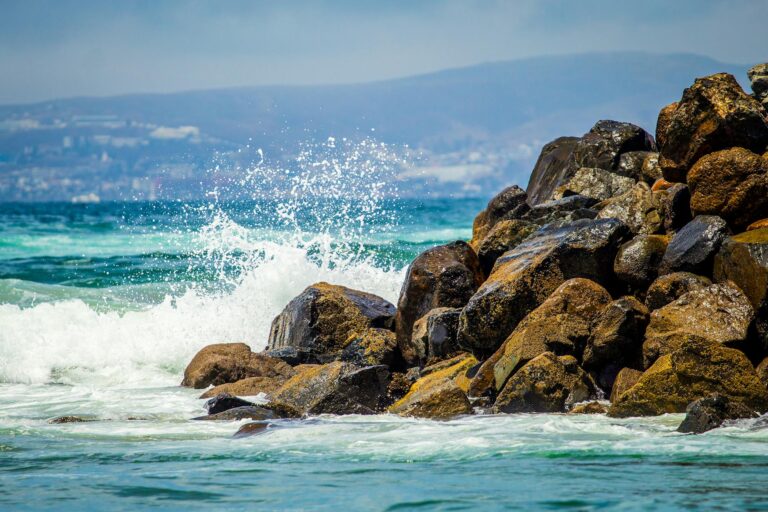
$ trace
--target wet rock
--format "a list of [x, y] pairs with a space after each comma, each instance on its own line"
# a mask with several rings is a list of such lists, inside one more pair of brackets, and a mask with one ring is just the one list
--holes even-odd
[[612, 403], [617, 401], [618, 397], [622, 395], [626, 391], [635, 385], [643, 374], [643, 372], [632, 368], [623, 368], [617, 375], [614, 381], [610, 396], [610, 400]]
[[574, 404], [588, 400], [596, 395], [596, 388], [590, 377], [579, 367], [576, 359], [572, 356], [557, 356], [550, 351], [538, 356], [529, 362], [513, 375], [507, 382], [494, 403], [494, 412], [514, 413], [519, 412], [545, 412], [549, 413], [562, 412]]
[[677, 272], [664, 275], [654, 281], [647, 290], [645, 303], [651, 311], [659, 309], [676, 300], [689, 292], [706, 288], [712, 284], [711, 279], [688, 272]]
[[611, 269], [619, 245], [628, 238], [629, 231], [623, 223], [613, 218], [595, 221], [581, 220], [561, 228], [545, 228], [535, 233], [521, 244], [498, 259], [494, 270], [487, 280], [472, 297], [460, 315], [458, 341], [461, 347], [476, 353], [490, 355], [496, 350], [524, 317], [548, 298], [555, 289], [568, 279], [582, 277], [604, 284], [614, 277], [605, 269]]
[[675, 184], [667, 189], [667, 193], [661, 198], [662, 205], [662, 209], [664, 213], [664, 229], [669, 234], [673, 233], [679, 230], [691, 221], [693, 217], [690, 206], [691, 195], [688, 186], [684, 184]]
[[594, 207], [599, 211], [598, 218], [603, 219], [615, 218], [625, 223], [634, 234], [650, 234], [657, 233], [663, 225], [663, 213], [661, 209], [659, 198], [652, 191], [648, 184], [642, 182], [636, 184], [627, 192], [621, 195], [604, 201]]
[[768, 216], [768, 159], [743, 148], [732, 148], [703, 156], [688, 172], [688, 183], [691, 193], [690, 206], [695, 215], [718, 215], [738, 229], [744, 228], [752, 222]]
[[540, 204], [534, 207], [523, 216], [523, 220], [534, 223], [540, 226], [559, 227], [581, 219], [594, 219], [597, 215], [597, 211], [591, 208], [597, 203], [597, 200], [589, 197], [578, 195], [574, 195], [560, 199], [548, 201]]
[[657, 131], [660, 147], [660, 163], [666, 180], [685, 183], [687, 171], [702, 157], [713, 152], [734, 147], [740, 147], [762, 153], [768, 144], [768, 120], [765, 112], [754, 98], [745, 93], [732, 75], [723, 72], [703, 78], [697, 79], [693, 85], [685, 90], [681, 100], [674, 109], [665, 108], [660, 115]]
[[645, 331], [649, 321], [649, 312], [646, 306], [633, 297], [627, 296], [612, 302], [603, 309], [592, 328], [592, 332], [583, 354], [582, 364], [583, 368], [592, 374], [594, 379], [600, 388], [604, 390], [611, 390], [618, 373], [622, 368], [640, 366], [642, 359], [642, 348]]
[[237, 421], [245, 419], [260, 421], [278, 418], [275, 412], [270, 409], [263, 407], [252, 405], [232, 408], [213, 414], [193, 418], [193, 420], [202, 421]]
[[376, 366], [380, 365], [391, 366], [395, 361], [398, 346], [396, 336], [394, 332], [386, 329], [378, 328], [370, 328], [359, 334], [354, 334], [348, 339], [347, 343], [342, 352], [340, 359], [343, 361], [351, 362], [361, 366]]
[[456, 242], [427, 250], [416, 258], [409, 267], [399, 298], [396, 320], [397, 341], [404, 360], [410, 366], [418, 365], [421, 359], [418, 347], [412, 346], [412, 338], [413, 324], [432, 309], [443, 307], [463, 307], [483, 282], [484, 276], [478, 258], [470, 246], [463, 242]]
[[472, 413], [472, 407], [464, 391], [459, 388], [456, 383], [449, 379], [431, 380], [424, 385], [412, 388], [407, 395], [390, 407], [389, 412], [403, 416], [408, 416], [433, 419], [445, 420]]
[[576, 405], [572, 409], [568, 411], [568, 414], [606, 414], [608, 409], [606, 406], [597, 401], [592, 401], [585, 403]]
[[554, 199], [575, 195], [580, 195], [598, 200], [603, 200], [623, 194], [632, 188], [637, 181], [633, 178], [622, 176], [609, 171], [597, 168], [588, 168], [584, 167], [577, 170], [573, 176], [564, 184], [557, 188], [554, 194]]
[[766, 109], [768, 109], [768, 63], [763, 63], [752, 67], [748, 71], [748, 77], [751, 83], [751, 87], [756, 99], [761, 102]]
[[388, 406], [394, 403], [402, 398], [406, 395], [414, 381], [407, 377], [405, 373], [398, 372], [394, 372], [391, 376], [390, 382], [388, 386], [386, 404]]
[[385, 400], [389, 381], [389, 370], [383, 366], [373, 366], [361, 368], [350, 363], [336, 361], [303, 372], [287, 381], [275, 394], [275, 401], [287, 404], [304, 414], [373, 414]]
[[646, 337], [643, 347], [643, 358], [645, 367], [649, 367], [658, 357], [676, 350], [681, 345], [693, 338], [709, 341], [728, 346], [744, 349], [754, 315], [754, 310], [747, 297], [732, 282], [712, 285], [704, 289], [689, 292], [673, 302], [651, 313], [650, 322], [646, 331]]
[[470, 245], [477, 252], [481, 243], [492, 229], [502, 220], [508, 220], [518, 218], [529, 209], [527, 202], [527, 193], [515, 184], [505, 189], [491, 199], [484, 210], [479, 213], [474, 220], [473, 225], [473, 235]]
[[228, 393], [237, 396], [256, 396], [262, 393], [269, 396], [282, 386], [289, 378], [251, 377], [250, 378], [242, 379], [233, 383], [228, 383], [219, 385], [212, 388], [203, 393], [199, 398], [212, 398], [222, 393]]
[[648, 287], [657, 277], [659, 266], [667, 248], [668, 237], [660, 235], [639, 235], [622, 245], [617, 253], [614, 263], [614, 271], [618, 279], [634, 287], [643, 289]]
[[602, 120], [594, 125], [592, 129], [579, 140], [574, 148], [572, 157], [577, 167], [594, 167], [614, 171], [619, 170], [620, 156], [625, 153], [637, 151], [656, 151], [656, 146], [651, 135], [638, 126], [628, 123], [606, 120]]
[[456, 340], [461, 309], [457, 308], [440, 308], [434, 310], [428, 315], [426, 328], [427, 338], [427, 351], [429, 363], [449, 358], [457, 354], [460, 350]]
[[661, 191], [665, 191], [676, 185], [676, 183], [670, 182], [662, 178], [660, 178], [653, 183], [651, 190], [654, 192]]
[[216, 414], [231, 409], [240, 407], [255, 406], [255, 404], [232, 395], [228, 393], [220, 393], [206, 402], [205, 407], [209, 415]]
[[[656, 141], [658, 148], [663, 148], [667, 140], [667, 136], [673, 117], [679, 106], [679, 102], [674, 102], [667, 105], [661, 109], [658, 116], [655, 134], [656, 134]], [[661, 167], [661, 163], [659, 161], [659, 167]], [[660, 154], [658, 158], [662, 158]], [[663, 174], [663, 168], [662, 170], [662, 176]]]
[[768, 228], [768, 218], [764, 219], [762, 219], [754, 222], [749, 225], [746, 229], [746, 231], [750, 231], [755, 230]]
[[262, 353], [267, 356], [282, 360], [287, 364], [291, 366], [295, 366], [303, 364], [315, 364], [310, 362], [316, 360], [309, 349], [298, 349], [295, 347], [284, 347], [276, 349], [265, 349]]
[[248, 345], [241, 343], [225, 343], [206, 346], [196, 354], [185, 370], [182, 386], [200, 389], [208, 386], [234, 382], [251, 377], [261, 377], [273, 379], [286, 379], [294, 375], [295, 371], [287, 364], [281, 360], [262, 354], [253, 353]]
[[609, 410], [609, 415], [615, 417], [644, 416], [684, 412], [689, 403], [718, 392], [735, 402], [739, 402], [761, 413], [768, 408], [768, 391], [758, 378], [754, 368], [745, 355], [739, 350], [728, 348], [719, 343], [691, 338], [674, 351], [661, 357], [645, 372], [637, 383], [618, 397]]
[[344, 287], [321, 282], [308, 287], [298, 296], [294, 298], [272, 322], [268, 344], [269, 350], [291, 347], [308, 352], [310, 356], [308, 362], [326, 362], [338, 358], [351, 334], [362, 332], [369, 328], [391, 328], [396, 308], [392, 304], [378, 296]]
[[660, 274], [684, 271], [707, 276], [711, 276], [714, 257], [729, 232], [727, 225], [723, 219], [715, 216], [698, 216], [678, 231], [672, 238], [667, 248], [659, 270]]
[[479, 245], [477, 253], [482, 268], [485, 275], [489, 275], [496, 260], [507, 251], [517, 246], [539, 227], [530, 222], [514, 219], [512, 220], [503, 220], [497, 223], [488, 233]]
[[685, 418], [677, 429], [678, 432], [700, 434], [722, 426], [726, 421], [747, 418], [753, 418], [758, 416], [754, 410], [740, 402], [733, 402], [727, 397], [716, 393], [707, 397], [699, 399], [688, 405]]
[[462, 353], [455, 357], [435, 363], [422, 369], [419, 373], [416, 382], [423, 381], [428, 378], [437, 380], [445, 378], [453, 380], [462, 390], [466, 392], [469, 386], [469, 380], [468, 373], [478, 362], [476, 358], [470, 354]]
[[579, 137], [561, 137], [549, 143], [544, 146], [532, 172], [527, 189], [528, 203], [533, 207], [551, 199], [557, 187], [567, 180], [569, 170], [575, 171], [570, 164], [573, 150], [579, 140]]
[[49, 424], [65, 424], [74, 423], [93, 422], [98, 420], [93, 417], [76, 416], [70, 415], [68, 416], [61, 416], [50, 419], [48, 421]]
[[270, 426], [269, 422], [252, 422], [241, 426], [238, 430], [233, 436], [233, 438], [243, 438], [258, 435], [265, 433]]

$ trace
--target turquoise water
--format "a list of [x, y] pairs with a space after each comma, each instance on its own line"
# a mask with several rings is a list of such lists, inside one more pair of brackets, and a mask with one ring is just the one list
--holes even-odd
[[[193, 422], [188, 419], [203, 413], [199, 392], [178, 387], [184, 367], [199, 348], [212, 342], [245, 341], [257, 350], [264, 347], [271, 319], [306, 286], [320, 279], [371, 291], [395, 302], [408, 261], [428, 246], [470, 236], [472, 219], [484, 201], [469, 199], [388, 200], [370, 197], [356, 200], [314, 201], [253, 200], [237, 202], [0, 205], [0, 509], [61, 509], [126, 510], [169, 508], [300, 510], [609, 510], [768, 509], [768, 429], [763, 419], [745, 421], [696, 437], [674, 433], [681, 416], [617, 420], [601, 416], [539, 415], [477, 416], [442, 423], [385, 416], [316, 417], [305, 421], [275, 421], [263, 435], [233, 440], [240, 422]], [[83, 415], [99, 421], [52, 426], [47, 420], [60, 415]]]

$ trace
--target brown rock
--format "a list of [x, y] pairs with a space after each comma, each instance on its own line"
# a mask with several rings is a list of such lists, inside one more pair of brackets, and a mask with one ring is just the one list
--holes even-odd
[[665, 145], [666, 139], [666, 135], [668, 131], [674, 115], [679, 105], [679, 102], [674, 102], [664, 107], [663, 107], [658, 116], [656, 130], [656, 141], [659, 148], [661, 148]]
[[690, 205], [694, 215], [718, 215], [737, 228], [744, 228], [752, 222], [768, 215], [768, 162], [759, 155], [742, 148], [732, 148], [705, 155], [688, 172], [688, 182], [691, 192]]
[[501, 220], [489, 231], [478, 247], [478, 256], [482, 269], [486, 275], [490, 274], [497, 259], [507, 251], [517, 246], [538, 228], [534, 223], [513, 219], [511, 220]]
[[635, 385], [643, 374], [643, 372], [632, 368], [623, 368], [617, 375], [611, 391], [610, 400], [612, 403], [617, 401], [618, 397], [622, 395], [626, 391]]
[[470, 245], [474, 251], [478, 251], [481, 243], [495, 226], [502, 220], [517, 218], [528, 210], [527, 199], [527, 193], [515, 184], [505, 189], [491, 199], [484, 210], [479, 213], [474, 220], [473, 225], [473, 235]]
[[641, 234], [621, 246], [614, 261], [614, 272], [620, 280], [634, 287], [646, 288], [657, 278], [659, 266], [662, 260], [668, 244], [668, 237], [661, 235], [645, 235]]
[[354, 363], [360, 366], [375, 366], [380, 365], [391, 366], [395, 361], [398, 346], [395, 333], [387, 329], [375, 328], [370, 328], [358, 334], [354, 334], [348, 339], [340, 357], [341, 361], [346, 361]]
[[241, 426], [238, 430], [233, 436], [233, 438], [243, 438], [258, 435], [265, 433], [270, 426], [268, 422], [251, 422]]
[[551, 199], [557, 187], [568, 178], [568, 173], [572, 166], [571, 161], [573, 150], [579, 140], [579, 137], [561, 137], [545, 145], [542, 150], [533, 170], [527, 187], [528, 203], [533, 206], [543, 203]]
[[666, 180], [685, 183], [688, 170], [702, 157], [715, 151], [735, 147], [741, 147], [757, 152], [763, 152], [768, 144], [768, 123], [765, 112], [757, 101], [743, 91], [733, 76], [725, 73], [721, 73], [698, 79], [693, 85], [685, 90], [681, 100], [675, 109], [665, 108], [660, 114], [657, 131], [660, 147], [660, 163]]
[[647, 154], [643, 162], [642, 169], [642, 175], [646, 183], [652, 185], [658, 182], [658, 180], [662, 178], [662, 171], [659, 162], [659, 154], [656, 152], [652, 152]]
[[259, 377], [273, 379], [284, 380], [292, 376], [296, 373], [289, 365], [278, 359], [261, 354], [253, 353], [248, 345], [241, 343], [225, 343], [206, 346], [197, 353], [187, 367], [181, 385], [198, 389], [204, 388], [212, 384], [217, 385], [234, 382], [251, 377]]
[[746, 231], [749, 231], [768, 228], [768, 218], [766, 219], [762, 219], [754, 222], [747, 227]]
[[676, 300], [689, 292], [706, 288], [712, 284], [711, 279], [688, 272], [675, 272], [673, 273], [664, 275], [655, 280], [648, 289], [646, 295], [646, 304], [651, 311], [659, 309]]
[[579, 404], [575, 406], [569, 411], [568, 410], [568, 414], [604, 414], [608, 412], [608, 408], [599, 402], [595, 401], [591, 401], [583, 404]]
[[643, 346], [643, 357], [645, 368], [649, 367], [659, 357], [675, 350], [683, 344], [694, 338], [744, 349], [750, 326], [754, 317], [754, 310], [746, 296], [732, 282], [712, 285], [702, 290], [689, 292], [675, 301], [652, 313]]
[[476, 255], [470, 246], [464, 242], [455, 242], [427, 250], [416, 258], [409, 267], [399, 300], [397, 314], [395, 320], [398, 345], [406, 363], [411, 366], [418, 365], [421, 360], [420, 348], [412, 346], [412, 338], [413, 324], [432, 309], [443, 307], [463, 307], [483, 282], [484, 276]]
[[227, 383], [216, 386], [203, 393], [199, 398], [212, 398], [222, 393], [228, 393], [237, 396], [255, 396], [264, 393], [269, 396], [282, 386], [288, 379], [284, 378], [254, 377], [242, 379], [233, 383]]
[[768, 388], [768, 357], [766, 357], [757, 365], [756, 369], [756, 373], [761, 382]]
[[684, 412], [689, 403], [717, 392], [733, 401], [740, 402], [760, 412], [768, 410], [768, 391], [758, 378], [752, 365], [743, 353], [714, 342], [691, 338], [674, 351], [659, 358], [642, 376], [634, 386], [620, 395], [609, 410], [609, 417], [645, 416]]
[[306, 362], [326, 362], [338, 358], [351, 334], [364, 332], [367, 328], [391, 328], [395, 310], [392, 304], [378, 296], [344, 287], [321, 282], [309, 287], [291, 301], [277, 317], [273, 320], [268, 345], [270, 350], [292, 347], [308, 353]]
[[522, 412], [563, 412], [572, 405], [592, 398], [596, 395], [596, 388], [590, 377], [579, 367], [576, 359], [572, 356], [557, 356], [550, 351], [538, 356], [526, 364], [509, 379], [497, 398], [494, 407], [494, 411], [507, 413]]
[[654, 192], [667, 190], [676, 184], [666, 180], [662, 178], [658, 178], [652, 185], [651, 190]]
[[412, 390], [403, 398], [389, 408], [389, 412], [403, 416], [409, 416], [433, 419], [445, 420], [472, 413], [472, 407], [465, 393], [452, 381], [448, 379], [432, 381], [428, 384]]

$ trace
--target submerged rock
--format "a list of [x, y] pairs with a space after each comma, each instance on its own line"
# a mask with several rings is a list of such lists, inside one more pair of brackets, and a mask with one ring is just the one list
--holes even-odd
[[311, 354], [310, 362], [326, 362], [338, 358], [351, 333], [362, 332], [371, 327], [391, 328], [395, 312], [394, 305], [375, 295], [341, 286], [321, 282], [308, 287], [298, 296], [294, 298], [272, 322], [268, 344], [268, 349], [273, 350], [285, 347], [293, 347]]
[[707, 155], [698, 160], [688, 173], [688, 183], [691, 193], [690, 207], [695, 215], [718, 215], [737, 228], [744, 228], [754, 221], [768, 216], [768, 156], [763, 157], [743, 148], [732, 148]]
[[277, 414], [272, 410], [261, 406], [250, 405], [231, 408], [217, 413], [193, 418], [193, 420], [204, 421], [237, 421], [247, 419], [261, 421], [278, 418]]
[[275, 394], [275, 401], [287, 404], [304, 414], [372, 414], [378, 410], [386, 398], [389, 381], [389, 370], [384, 366], [371, 366], [362, 368], [350, 363], [336, 361], [331, 363], [312, 368], [295, 376], [286, 382]]
[[494, 403], [494, 411], [507, 413], [528, 412], [545, 412], [550, 413], [563, 412], [572, 405], [595, 397], [597, 390], [589, 375], [578, 366], [577, 360], [572, 356], [559, 356], [547, 351], [529, 362], [513, 375], [507, 382]]
[[248, 345], [241, 343], [225, 343], [206, 346], [196, 354], [185, 370], [182, 386], [200, 389], [208, 386], [234, 382], [251, 377], [259, 377], [273, 379], [287, 379], [296, 373], [288, 364], [281, 360], [262, 354], [253, 353]]
[[754, 310], [744, 293], [731, 283], [712, 285], [702, 290], [691, 291], [673, 302], [655, 311], [651, 315], [643, 348], [643, 358], [645, 367], [650, 366], [659, 356], [672, 352], [692, 338], [710, 341], [728, 346], [744, 349], [750, 326], [754, 317]]
[[581, 277], [604, 283], [613, 281], [611, 270], [618, 246], [628, 238], [629, 231], [623, 223], [612, 218], [594, 221], [582, 220], [561, 228], [545, 228], [535, 233], [524, 242], [500, 258], [488, 279], [471, 298], [461, 313], [458, 340], [461, 347], [479, 354], [491, 354], [496, 350], [524, 317], [548, 298], [555, 289], [568, 279]]
[[483, 282], [484, 275], [476, 254], [468, 244], [460, 241], [430, 249], [419, 255], [409, 267], [399, 298], [396, 320], [397, 341], [402, 355], [406, 363], [411, 366], [418, 365], [423, 357], [418, 347], [412, 345], [413, 324], [432, 309], [443, 307], [463, 307]]
[[676, 233], [669, 243], [659, 270], [661, 274], [683, 271], [708, 276], [712, 276], [712, 267], [715, 255], [728, 234], [728, 227], [724, 220], [716, 216], [698, 216]]
[[660, 113], [657, 134], [660, 147], [660, 163], [666, 180], [685, 183], [688, 171], [702, 157], [715, 151], [736, 147], [762, 153], [768, 144], [768, 122], [765, 111], [755, 99], [745, 93], [732, 75], [725, 73], [721, 73], [697, 79], [695, 83], [684, 91], [681, 101], [673, 107], [667, 107]]
[[96, 418], [92, 417], [78, 416], [71, 415], [67, 416], [61, 416], [50, 419], [48, 421], [49, 424], [61, 424], [76, 423], [93, 422], [98, 420]]
[[269, 422], [251, 422], [241, 426], [238, 430], [233, 436], [233, 438], [242, 438], [249, 437], [265, 433], [270, 426]]
[[762, 412], [768, 409], [768, 391], [758, 378], [752, 365], [742, 352], [714, 342], [691, 338], [674, 351], [661, 357], [645, 372], [634, 386], [620, 395], [609, 409], [609, 415], [616, 417], [645, 416], [684, 412], [689, 403], [718, 392], [733, 401], [740, 402], [757, 411]]
[[720, 427], [725, 421], [757, 417], [758, 415], [754, 410], [740, 402], [731, 401], [728, 397], [716, 393], [707, 397], [692, 402], [686, 409], [686, 416], [678, 428], [677, 432], [699, 434]]
[[706, 277], [701, 276], [688, 272], [675, 272], [673, 273], [664, 275], [655, 280], [649, 287], [647, 291], [645, 303], [651, 311], [659, 309], [676, 300], [682, 296], [692, 291], [704, 289], [711, 285], [712, 281]]

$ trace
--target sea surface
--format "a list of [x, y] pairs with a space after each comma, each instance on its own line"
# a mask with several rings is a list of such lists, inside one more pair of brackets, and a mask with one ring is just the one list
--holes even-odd
[[[312, 283], [323, 280], [373, 292], [395, 303], [408, 262], [427, 247], [470, 236], [473, 216], [484, 206], [484, 199], [388, 199], [374, 190], [367, 194], [327, 199], [307, 199], [307, 195], [227, 201], [161, 202], [14, 204], [0, 205], [0, 510], [139, 510], [143, 509], [314, 510], [768, 510], [768, 427], [763, 419], [743, 421], [697, 437], [675, 433], [680, 414], [647, 419], [613, 419], [600, 415], [486, 415], [441, 422], [382, 416], [317, 417], [301, 421], [277, 420], [261, 436], [232, 439], [241, 422], [190, 422], [204, 411], [199, 391], [178, 387], [185, 366], [197, 350], [210, 343], [244, 341], [257, 351], [265, 346], [270, 322], [288, 301]], [[78, 414], [98, 421], [49, 425], [49, 418]]]

